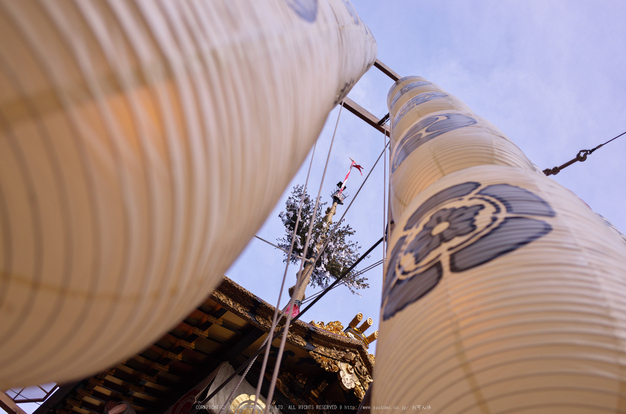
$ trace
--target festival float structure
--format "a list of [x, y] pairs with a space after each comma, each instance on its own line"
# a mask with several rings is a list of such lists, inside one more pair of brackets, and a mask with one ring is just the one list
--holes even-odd
[[[261, 372], [261, 360], [256, 360], [243, 380], [238, 375], [212, 398], [206, 399], [229, 375], [260, 347], [270, 329], [275, 308], [226, 277], [216, 290], [180, 323], [144, 350], [95, 375], [62, 386], [35, 414], [101, 413], [106, 403], [116, 397], [131, 404], [137, 413], [156, 414], [218, 413], [225, 403], [225, 413], [239, 412], [236, 407], [244, 407], [255, 395], [255, 388]], [[366, 330], [372, 320], [358, 324], [364, 317], [360, 313], [346, 326], [345, 333], [341, 323], [306, 322], [296, 321], [291, 327], [270, 412], [274, 414], [282, 412], [307, 414], [355, 411], [372, 380], [374, 358], [367, 350], [377, 333], [372, 333], [366, 338]], [[272, 369], [263, 374], [265, 380], [259, 396], [261, 407], [265, 409]], [[271, 347], [270, 366], [274, 365], [280, 341], [276, 338]]]
[[391, 209], [396, 224], [390, 238], [383, 293], [380, 330], [372, 405], [400, 413], [426, 403], [440, 413], [570, 413], [623, 412], [626, 405], [626, 270], [626, 239], [571, 192], [542, 174], [502, 132], [472, 112], [463, 102], [421, 77], [405, 77], [396, 82], [387, 96], [392, 124], [391, 189]]
[[179, 322], [217, 286], [224, 273], [265, 220], [320, 133], [327, 116], [375, 60], [376, 43], [347, 0], [222, 0], [202, 2], [168, 1], [28, 2], [1, 0], [0, 15], [0, 388], [81, 378], [112, 365], [146, 347]]

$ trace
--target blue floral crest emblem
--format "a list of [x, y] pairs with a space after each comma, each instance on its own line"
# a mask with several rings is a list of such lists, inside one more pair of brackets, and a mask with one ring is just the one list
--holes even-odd
[[518, 249], [552, 231], [550, 224], [538, 218], [545, 217], [554, 217], [555, 213], [547, 202], [526, 189], [508, 184], [498, 184], [483, 186], [477, 182], [466, 182], [448, 188], [432, 196], [417, 208], [402, 229], [395, 229], [403, 233], [391, 251], [383, 293], [383, 319], [387, 320], [434, 289], [443, 276], [452, 273], [460, 273], [484, 264]]

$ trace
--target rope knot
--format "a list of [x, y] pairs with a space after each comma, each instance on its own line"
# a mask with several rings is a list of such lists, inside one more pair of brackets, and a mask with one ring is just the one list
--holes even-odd
[[592, 154], [593, 152], [614, 140], [626, 134], [626, 131], [617, 136], [601, 144], [590, 150], [585, 149], [578, 152], [577, 156], [573, 159], [562, 165], [561, 166], [543, 170], [543, 173], [547, 176], [552, 175], [556, 175], [561, 170], [578, 161], [582, 162], [586, 160], [588, 155]]
[[547, 176], [553, 175], [557, 175], [560, 171], [560, 168], [558, 167], [554, 167], [552, 168], [548, 168], [543, 170], [543, 173]]
[[576, 160], [582, 162], [584, 162], [587, 158], [587, 156], [593, 151], [587, 150], [583, 150], [579, 151], [576, 157]]

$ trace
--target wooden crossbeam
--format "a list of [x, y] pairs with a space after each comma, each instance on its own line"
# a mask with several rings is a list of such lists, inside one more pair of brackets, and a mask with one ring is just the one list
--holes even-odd
[[348, 97], [346, 97], [343, 102], [346, 109], [374, 128], [388, 136], [390, 135], [389, 127], [386, 125], [379, 125], [380, 120], [368, 111]]
[[0, 408], [1, 408], [8, 413], [13, 414], [26, 414], [8, 395], [3, 392], [0, 392]]
[[376, 59], [374, 66], [386, 75], [388, 76], [395, 81], [399, 80], [400, 79], [400, 75], [399, 75], [394, 71], [382, 62], [380, 60]]
[[[346, 96], [344, 99], [344, 107], [371, 126], [388, 136], [390, 136], [390, 129], [385, 123], [389, 118], [389, 114], [386, 114], [383, 118], [379, 119], [364, 108]], [[374, 62], [374, 66], [394, 81], [400, 80], [400, 76], [394, 71], [378, 59]]]

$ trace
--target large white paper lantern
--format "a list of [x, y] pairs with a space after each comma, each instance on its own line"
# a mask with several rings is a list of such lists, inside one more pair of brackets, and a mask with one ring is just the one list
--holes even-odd
[[[391, 406], [391, 412], [405, 411], [422, 404], [437, 413], [569, 413], [624, 412], [626, 405], [626, 241], [570, 191], [535, 170], [516, 147], [490, 127], [479, 129], [483, 121], [470, 112], [433, 105], [433, 113], [425, 109], [403, 128], [394, 128], [392, 165], [397, 167], [391, 180], [395, 194], [413, 194], [412, 201], [396, 201], [394, 206], [395, 228], [390, 240], [384, 287], [372, 406]], [[421, 171], [420, 176], [432, 177], [429, 182], [408, 179], [408, 165]], [[430, 118], [436, 119], [418, 130], [414, 127]], [[391, 105], [392, 116], [401, 110]]]
[[440, 178], [452, 172], [478, 165], [488, 164], [514, 166], [535, 171], [534, 166], [519, 149], [503, 133], [490, 123], [474, 114], [465, 104], [439, 87], [419, 77], [407, 77], [399, 80], [391, 89], [388, 101], [392, 124], [391, 189], [392, 193], [391, 204], [394, 217], [399, 217], [407, 206], [417, 194]]
[[347, 0], [241, 0], [25, 1], [1, 0], [0, 11], [0, 388], [78, 378], [105, 368], [147, 346], [203, 300], [264, 221], [307, 154], [331, 110], [375, 60], [376, 44], [368, 28], [362, 23]]

